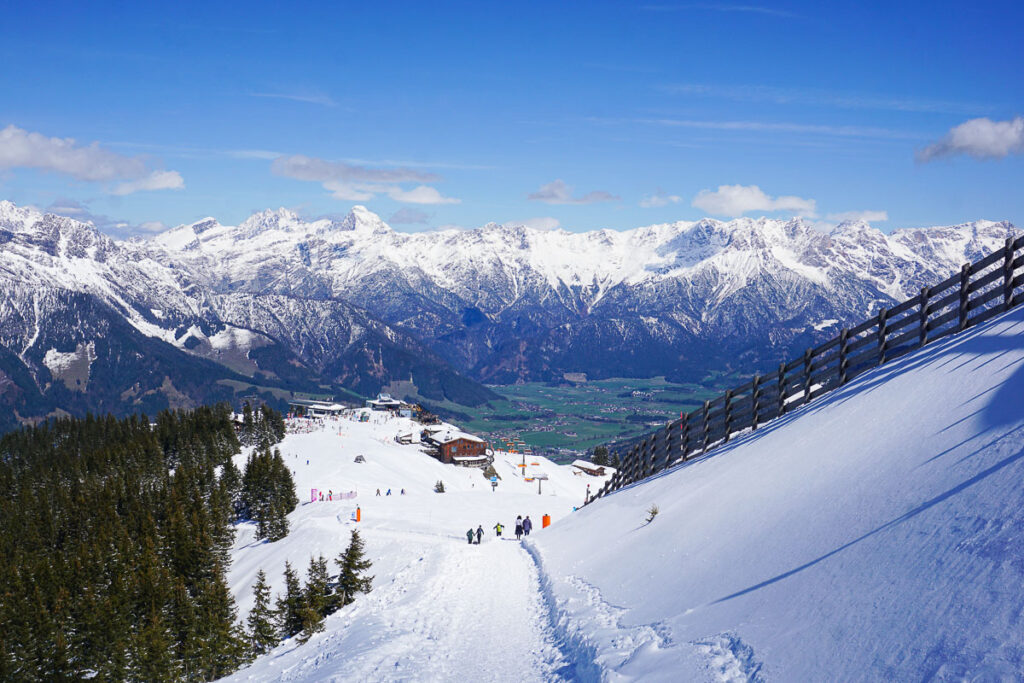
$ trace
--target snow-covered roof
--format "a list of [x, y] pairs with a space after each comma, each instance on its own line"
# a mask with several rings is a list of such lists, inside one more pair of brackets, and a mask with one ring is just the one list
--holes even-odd
[[576, 459], [572, 464], [573, 466], [585, 469], [596, 469], [601, 468], [606, 466], [599, 465], [582, 459]]
[[459, 440], [464, 440], [479, 443], [486, 443], [485, 440], [471, 434], [454, 430], [443, 433], [440, 432], [432, 434], [432, 439], [439, 443], [444, 444]]

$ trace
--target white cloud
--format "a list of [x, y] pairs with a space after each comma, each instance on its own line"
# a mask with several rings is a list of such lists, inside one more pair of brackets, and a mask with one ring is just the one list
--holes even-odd
[[398, 186], [394, 186], [387, 188], [387, 193], [393, 200], [405, 203], [436, 205], [441, 204], [456, 204], [461, 203], [460, 199], [442, 196], [440, 192], [435, 188], [425, 185], [421, 185], [409, 190], [405, 190]]
[[1024, 117], [1018, 116], [1011, 120], [1003, 121], [993, 121], [987, 118], [978, 118], [969, 120], [951, 129], [943, 138], [921, 150], [917, 154], [917, 160], [924, 162], [943, 157], [964, 154], [980, 159], [1002, 158], [1012, 154], [1024, 154]]
[[91, 181], [105, 181], [123, 178], [136, 178], [144, 175], [146, 171], [144, 163], [139, 159], [121, 155], [102, 148], [96, 143], [86, 146], [78, 145], [73, 138], [51, 138], [35, 132], [29, 132], [13, 125], [9, 125], [0, 132], [0, 168], [6, 169], [19, 168], [34, 168], [66, 174], [80, 180]]
[[401, 225], [426, 224], [432, 216], [420, 210], [407, 207], [403, 207], [397, 211], [388, 219], [388, 223]]
[[702, 190], [694, 199], [691, 205], [711, 214], [738, 217], [748, 212], [757, 211], [767, 212], [782, 211], [810, 217], [816, 217], [816, 202], [812, 199], [806, 199], [794, 196], [781, 196], [773, 198], [762, 191], [758, 186], [722, 185], [716, 191]]
[[542, 186], [535, 192], [528, 195], [528, 200], [539, 201], [549, 204], [570, 204], [579, 205], [618, 200], [620, 198], [605, 191], [592, 191], [584, 195], [576, 197], [572, 197], [572, 187], [568, 185], [561, 179], [557, 179]]
[[331, 161], [303, 155], [291, 155], [277, 157], [271, 164], [272, 172], [278, 175], [305, 181], [320, 182], [333, 198], [351, 201], [370, 201], [379, 194], [385, 194], [398, 202], [433, 205], [462, 203], [459, 199], [442, 196], [435, 188], [425, 185], [420, 185], [408, 190], [401, 187], [398, 183], [417, 182], [434, 182], [442, 179], [437, 174], [406, 168], [376, 168], [340, 161]]
[[441, 179], [436, 174], [423, 172], [405, 168], [374, 168], [341, 162], [334, 162], [303, 155], [280, 156], [273, 161], [271, 168], [275, 174], [305, 181], [324, 182], [333, 180], [353, 182], [378, 182], [388, 183], [411, 182], [433, 182]]
[[168, 189], [184, 189], [185, 185], [181, 175], [176, 171], [154, 171], [147, 176], [143, 178], [118, 184], [110, 193], [117, 195], [126, 195], [141, 191], [148, 191]]
[[60, 198], [44, 209], [46, 212], [71, 218], [82, 222], [91, 224], [102, 232], [118, 239], [136, 236], [143, 234], [152, 234], [166, 230], [166, 225], [159, 221], [149, 221], [136, 225], [122, 219], [113, 218], [103, 214], [93, 213], [89, 206], [75, 200], [66, 198]]
[[137, 230], [140, 232], [156, 234], [155, 233], [163, 232], [166, 228], [166, 225], [160, 221], [146, 221], [137, 226]]
[[98, 182], [125, 180], [113, 188], [112, 193], [121, 195], [140, 190], [177, 189], [184, 187], [184, 182], [177, 171], [151, 171], [140, 158], [122, 155], [100, 147], [98, 143], [82, 146], [71, 138], [54, 138], [9, 125], [0, 131], [0, 169], [31, 168], [64, 174], [83, 181]]
[[332, 197], [336, 199], [348, 201], [367, 201], [373, 199], [381, 189], [377, 186], [361, 184], [352, 184], [340, 181], [327, 181], [322, 183], [323, 187], [330, 192]]
[[842, 222], [847, 221], [856, 221], [875, 222], [888, 221], [888, 216], [887, 211], [867, 210], [862, 211], [851, 211], [836, 213], [830, 213], [825, 217], [829, 220]]
[[682, 201], [682, 197], [675, 195], [669, 195], [663, 190], [659, 188], [655, 193], [644, 197], [639, 203], [639, 206], [644, 208], [663, 207], [671, 204], [675, 204]]
[[520, 225], [531, 229], [543, 231], [550, 231], [558, 229], [561, 225], [559, 220], [553, 217], [534, 217], [520, 221], [511, 221], [507, 225]]

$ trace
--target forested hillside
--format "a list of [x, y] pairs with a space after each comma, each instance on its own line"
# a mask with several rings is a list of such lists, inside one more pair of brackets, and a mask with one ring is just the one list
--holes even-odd
[[[0, 441], [0, 626], [0, 680], [45, 681], [78, 679], [159, 681], [216, 679], [236, 669], [248, 656], [246, 640], [236, 624], [236, 608], [225, 579], [236, 518], [244, 512], [243, 477], [230, 459], [241, 450], [230, 408], [225, 404], [188, 411], [162, 412], [152, 425], [147, 417], [65, 419], [6, 434]], [[242, 431], [270, 459], [269, 446], [280, 438], [280, 417], [265, 412]]]

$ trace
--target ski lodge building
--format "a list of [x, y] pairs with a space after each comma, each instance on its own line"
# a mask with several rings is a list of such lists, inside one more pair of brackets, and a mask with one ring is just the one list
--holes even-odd
[[424, 430], [420, 440], [431, 448], [432, 455], [447, 464], [453, 464], [470, 467], [486, 465], [491, 461], [486, 453], [486, 441], [476, 436], [450, 428], [432, 428]]
[[295, 417], [317, 417], [340, 416], [346, 408], [342, 405], [334, 403], [329, 403], [317, 401], [295, 400], [289, 402], [289, 410]]

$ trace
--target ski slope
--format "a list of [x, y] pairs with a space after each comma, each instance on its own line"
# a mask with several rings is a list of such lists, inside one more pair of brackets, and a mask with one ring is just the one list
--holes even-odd
[[[359, 489], [363, 532], [374, 563], [375, 590], [327, 620], [327, 630], [301, 647], [290, 641], [234, 676], [233, 680], [358, 681], [390, 680], [779, 681], [842, 680], [1020, 680], [1024, 671], [1024, 308], [867, 373], [850, 384], [697, 460], [573, 511], [590, 480], [551, 464], [543, 495], [514, 475], [510, 458], [498, 459], [503, 483], [492, 494], [478, 471], [458, 470], [388, 441], [398, 425], [342, 423], [312, 434], [289, 436], [282, 448], [294, 461], [299, 488]], [[259, 566], [279, 585], [284, 558], [303, 573], [311, 552], [335, 555], [348, 541], [350, 502], [304, 505], [292, 515], [292, 534], [276, 544], [252, 544], [251, 529], [243, 527], [236, 545], [232, 584], [244, 616], [251, 603], [249, 588]], [[521, 544], [493, 537], [496, 520], [511, 525], [517, 512], [538, 520], [547, 511], [556, 521]], [[488, 533], [482, 546], [466, 545], [465, 530], [481, 523]], [[407, 497], [374, 497], [376, 486], [408, 489]], [[435, 480], [444, 479], [449, 493], [432, 493]], [[652, 503], [661, 509], [652, 522], [644, 522]], [[366, 452], [367, 465], [350, 464], [358, 452]]]
[[[700, 460], [600, 500], [536, 538], [534, 549], [557, 605], [558, 628], [572, 658], [596, 661], [607, 680], [1021, 680], [1024, 670], [1024, 313], [1019, 309], [987, 325], [933, 345], [855, 380], [848, 386]], [[661, 511], [645, 525], [646, 509], [656, 503]], [[584, 540], [601, 530], [601, 543]]]
[[[352, 528], [360, 528], [375, 579], [373, 591], [326, 620], [326, 630], [301, 647], [292, 639], [248, 668], [236, 673], [230, 680], [351, 681], [436, 680], [550, 681], [560, 678], [567, 664], [554, 635], [534, 560], [513, 537], [516, 515], [530, 516], [538, 535], [545, 513], [556, 521], [583, 504], [588, 483], [595, 492], [606, 480], [573, 473], [573, 469], [536, 456], [525, 457], [528, 473], [543, 471], [549, 478], [539, 483], [520, 477], [524, 455], [498, 452], [494, 464], [501, 480], [494, 491], [481, 470], [444, 464], [423, 453], [421, 445], [399, 445], [394, 438], [419, 428], [407, 419], [369, 412], [371, 422], [358, 422], [362, 410], [338, 420], [327, 420], [308, 433], [290, 433], [279, 447], [293, 473], [302, 504], [290, 515], [291, 533], [276, 543], [256, 542], [253, 524], [239, 525], [229, 580], [243, 619], [253, 605], [251, 588], [261, 567], [266, 573], [274, 594], [283, 591], [282, 573], [287, 559], [304, 579], [310, 556], [321, 554], [333, 561], [348, 544]], [[356, 491], [355, 499], [309, 503], [311, 488], [337, 493]], [[486, 532], [481, 545], [468, 545], [465, 531], [482, 526]], [[507, 528], [498, 540], [493, 526], [500, 521]], [[433, 492], [437, 480], [444, 481], [446, 493]], [[358, 504], [362, 521], [351, 519]], [[246, 456], [235, 460], [241, 469]]]

